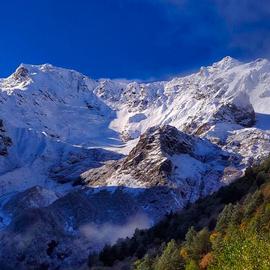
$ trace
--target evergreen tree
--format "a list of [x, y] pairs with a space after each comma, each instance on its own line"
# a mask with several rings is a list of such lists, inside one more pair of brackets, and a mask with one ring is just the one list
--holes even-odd
[[241, 210], [241, 206], [238, 202], [233, 208], [233, 211], [231, 216], [230, 223], [233, 226], [238, 225], [240, 224], [243, 217], [242, 208]]
[[216, 231], [217, 230], [221, 232], [224, 232], [226, 228], [228, 228], [229, 223], [230, 223], [234, 208], [232, 204], [231, 203], [227, 205], [226, 205], [223, 210], [219, 216], [216, 227]]
[[194, 228], [193, 226], [191, 227], [190, 228], [186, 234], [185, 238], [185, 242], [186, 246], [190, 246], [194, 241], [194, 240], [196, 237], [197, 233]]
[[164, 250], [161, 256], [156, 261], [154, 269], [157, 270], [179, 270], [181, 269], [182, 261], [180, 257], [180, 254], [179, 249], [175, 241], [176, 240], [171, 240], [167, 245]]
[[153, 260], [148, 256], [150, 255], [146, 255], [143, 259], [139, 260], [137, 260], [134, 264], [134, 270], [154, 270], [153, 267]]
[[195, 262], [197, 261], [191, 260], [186, 264], [185, 269], [186, 270], [199, 270], [199, 267], [197, 263]]
[[256, 209], [263, 201], [263, 197], [260, 191], [256, 191], [250, 198], [249, 200], [244, 203], [246, 203], [245, 208], [244, 214], [244, 218], [248, 219]]

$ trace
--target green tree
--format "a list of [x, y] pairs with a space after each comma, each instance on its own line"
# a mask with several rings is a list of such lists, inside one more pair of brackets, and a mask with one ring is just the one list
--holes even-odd
[[219, 215], [217, 223], [216, 228], [217, 231], [224, 232], [226, 228], [228, 228], [229, 223], [230, 223], [234, 208], [232, 204], [231, 203], [227, 205], [226, 205], [220, 215]]
[[139, 260], [137, 260], [134, 264], [134, 270], [153, 270], [153, 260], [148, 256], [150, 255], [146, 255], [143, 259]]
[[164, 250], [161, 256], [156, 261], [154, 269], [157, 270], [176, 270], [181, 269], [182, 261], [180, 257], [180, 254], [179, 249], [175, 241], [176, 240], [171, 240], [167, 245]]
[[187, 251], [188, 258], [197, 261], [210, 250], [211, 246], [210, 239], [209, 241], [210, 236], [209, 231], [205, 228], [203, 229], [197, 233], [195, 231], [195, 235], [193, 229], [189, 230], [186, 236], [186, 241], [184, 245]]
[[234, 233], [224, 239], [222, 249], [214, 250], [214, 260], [212, 264], [209, 268], [209, 270], [232, 270], [230, 269], [239, 270], [270, 270], [270, 260], [269, 256], [270, 252], [270, 246], [269, 237], [262, 238], [253, 233], [236, 230]]
[[186, 264], [185, 269], [186, 270], [199, 270], [199, 267], [197, 263], [195, 262], [197, 261], [191, 260]]
[[255, 211], [260, 204], [262, 204], [263, 200], [263, 196], [261, 192], [258, 189], [250, 198], [249, 200], [245, 201], [246, 205], [245, 204], [244, 218], [247, 219], [251, 217], [251, 216]]
[[186, 246], [190, 246], [194, 241], [194, 240], [196, 237], [197, 233], [194, 228], [193, 226], [191, 227], [190, 228], [186, 234], [185, 238], [185, 242]]
[[243, 215], [242, 211], [241, 206], [238, 202], [233, 208], [233, 210], [230, 221], [230, 224], [233, 226], [239, 225], [241, 223]]

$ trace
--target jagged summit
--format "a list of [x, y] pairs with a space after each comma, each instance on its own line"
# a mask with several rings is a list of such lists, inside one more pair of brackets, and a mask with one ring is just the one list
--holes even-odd
[[[79, 183], [93, 187], [102, 186], [148, 187], [155, 186], [164, 186], [173, 187], [177, 189], [186, 190], [191, 183], [194, 183], [193, 190], [197, 185], [198, 189], [194, 194], [193, 200], [201, 193], [207, 193], [214, 190], [217, 186], [222, 184], [222, 177], [227, 180], [231, 177], [224, 172], [226, 167], [234, 167], [235, 176], [231, 175], [233, 177], [241, 175], [241, 170], [240, 159], [235, 155], [225, 151], [208, 141], [193, 135], [189, 135], [176, 129], [177, 128], [167, 125], [150, 127], [140, 138], [137, 144], [124, 159], [110, 163], [101, 168], [92, 169], [82, 174]], [[182, 203], [188, 199], [184, 197]], [[202, 184], [198, 185], [197, 181], [202, 182]]]
[[[160, 145], [160, 150], [165, 154], [171, 155], [180, 153], [185, 154], [192, 152], [194, 146], [192, 141], [192, 137], [178, 130], [174, 127], [169, 125], [164, 125], [160, 126], [150, 127], [141, 137], [139, 142], [137, 146], [139, 147], [140, 143], [144, 144], [148, 144], [157, 143]], [[141, 148], [152, 148], [149, 146], [141, 145]]]
[[137, 144], [123, 160], [115, 162], [106, 166], [102, 170], [99, 168], [90, 170], [81, 175], [81, 182], [93, 186], [115, 185], [116, 186], [121, 185], [133, 187], [165, 185], [169, 184], [169, 177], [173, 169], [173, 165], [169, 158], [174, 155], [187, 154], [192, 156], [196, 156], [195, 150], [197, 142], [197, 140], [191, 136], [179, 131], [174, 127], [166, 125], [149, 128], [140, 138]]
[[213, 68], [217, 68], [222, 70], [225, 71], [229, 69], [242, 64], [241, 62], [236, 59], [229, 56], [225, 56], [227, 57], [222, 58], [220, 61], [216, 62], [212, 65]]
[[33, 75], [37, 73], [38, 72], [50, 72], [54, 71], [71, 72], [80, 73], [77, 71], [65, 68], [55, 66], [49, 63], [47, 63], [36, 65], [31, 64], [21, 63], [16, 69], [14, 73], [12, 73], [9, 77], [15, 74], [20, 70], [22, 69], [26, 70], [28, 74], [32, 74]]

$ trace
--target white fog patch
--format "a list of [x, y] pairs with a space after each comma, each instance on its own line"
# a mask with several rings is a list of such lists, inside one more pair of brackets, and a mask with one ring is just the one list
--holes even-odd
[[118, 239], [132, 236], [136, 229], [145, 229], [151, 227], [151, 221], [146, 215], [142, 214], [137, 214], [130, 218], [126, 223], [122, 225], [118, 225], [109, 223], [105, 223], [101, 225], [91, 224], [87, 224], [80, 227], [80, 233], [88, 240], [94, 243], [98, 243], [101, 245], [110, 244], [114, 244]]

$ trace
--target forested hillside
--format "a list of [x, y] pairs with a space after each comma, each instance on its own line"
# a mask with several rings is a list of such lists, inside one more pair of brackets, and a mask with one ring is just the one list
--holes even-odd
[[270, 269], [270, 174], [270, 158], [259, 165], [246, 170], [245, 176], [228, 186], [188, 207], [179, 213], [168, 215], [165, 219], [149, 230], [137, 230], [131, 239], [120, 240], [117, 244], [111, 247], [106, 246], [99, 255], [90, 255], [88, 264], [91, 269], [104, 269], [108, 268], [146, 270], [193, 270], [197, 269], [228, 270], [234, 269], [238, 270]]

